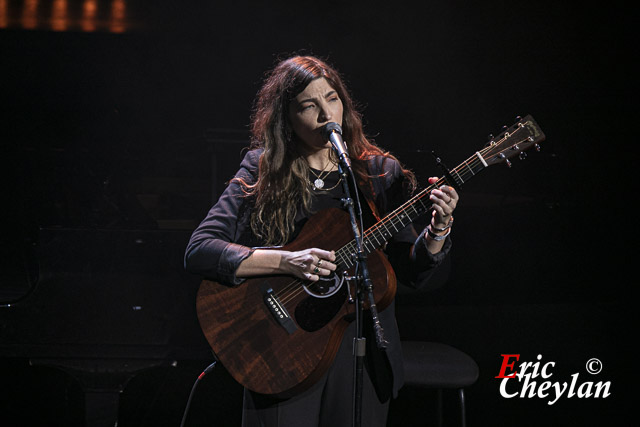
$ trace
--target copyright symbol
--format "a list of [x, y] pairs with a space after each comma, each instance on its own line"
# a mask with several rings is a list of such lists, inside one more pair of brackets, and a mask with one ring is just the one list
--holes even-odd
[[592, 358], [587, 361], [586, 366], [586, 370], [591, 374], [597, 374], [601, 372], [603, 366], [601, 361], [596, 358]]

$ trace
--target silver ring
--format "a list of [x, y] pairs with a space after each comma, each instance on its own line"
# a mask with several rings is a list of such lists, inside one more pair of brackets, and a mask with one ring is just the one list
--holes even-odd
[[324, 260], [320, 259], [317, 264], [318, 268], [319, 267], [322, 265], [323, 261]]

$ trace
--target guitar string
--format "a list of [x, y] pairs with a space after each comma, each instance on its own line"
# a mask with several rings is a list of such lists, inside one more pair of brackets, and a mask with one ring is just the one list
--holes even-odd
[[[416, 210], [415, 206], [419, 201], [423, 209], [427, 209], [422, 199], [423, 199], [435, 188], [439, 186], [446, 181], [443, 177], [429, 187], [428, 187], [413, 198], [406, 202], [383, 219], [377, 224], [365, 232], [366, 237], [373, 235], [376, 241], [380, 244], [377, 238], [375, 238], [375, 233], [382, 236], [384, 241], [385, 233], [380, 231], [384, 227], [390, 235], [388, 223], [397, 231], [399, 231], [396, 225], [398, 223], [404, 227], [405, 225], [402, 219], [406, 211], [410, 223], [414, 221], [409, 213], [409, 208], [412, 208], [416, 217], [422, 214], [422, 211]], [[465, 161], [451, 172], [460, 177], [462, 175], [466, 177], [467, 173], [464, 167], [468, 168], [472, 176], [476, 174], [472, 169], [483, 162], [475, 154]], [[511, 134], [486, 147], [478, 152], [481, 156], [490, 151], [494, 150], [507, 140], [513, 138], [521, 128], [518, 128]], [[511, 146], [499, 151], [496, 155], [503, 153], [512, 147], [527, 141], [526, 138], [516, 142]], [[459, 172], [458, 169], [464, 169]], [[460, 178], [463, 182], [465, 180]]]
[[[447, 181], [442, 177], [439, 180], [394, 211], [374, 226], [364, 232], [365, 239], [372, 242], [371, 236], [374, 237], [379, 246], [381, 245], [380, 241], [374, 236], [377, 231], [380, 235], [380, 230], [383, 226], [391, 236], [391, 234], [387, 225], [389, 223], [396, 231], [399, 231], [394, 223], [394, 219], [402, 216], [405, 211], [409, 208], [413, 208], [415, 214], [420, 215], [422, 212], [415, 209], [414, 205], [419, 201], [425, 210], [426, 207], [422, 200], [426, 196], [436, 187]], [[277, 294], [282, 296], [281, 304], [286, 304], [304, 292], [303, 286], [297, 287], [305, 283], [298, 279], [292, 282]], [[476, 156], [472, 156], [451, 172], [460, 177], [459, 169], [469, 168], [472, 175], [475, 175], [472, 167], [478, 165], [482, 161]], [[498, 147], [506, 140], [516, 135], [517, 129], [514, 133], [481, 150], [485, 154], [489, 151]], [[342, 262], [350, 268], [341, 250], [337, 252]], [[354, 249], [354, 240], [341, 249]], [[405, 225], [400, 218], [396, 220], [404, 227]], [[409, 223], [414, 221], [408, 213]], [[385, 242], [384, 233], [381, 233], [383, 243]], [[499, 152], [507, 151], [505, 149]], [[366, 241], [364, 245], [366, 249]], [[292, 286], [295, 289], [291, 290]]]
[[[387, 230], [390, 238], [392, 234], [386, 224], [388, 223], [398, 232], [399, 231], [394, 222], [394, 218], [398, 218], [412, 207], [417, 217], [423, 213], [415, 209], [414, 205], [419, 201], [425, 210], [426, 208], [422, 199], [447, 180], [443, 177], [436, 182], [402, 205], [384, 218], [375, 225], [366, 230], [364, 234], [364, 239], [371, 241], [371, 236], [374, 237], [379, 246], [372, 248], [374, 250], [381, 245], [380, 241], [375, 237], [375, 233], [383, 227]], [[277, 295], [281, 300], [281, 304], [286, 304], [304, 292], [304, 288], [298, 285], [304, 285], [303, 281], [296, 279], [284, 287]], [[474, 174], [472, 166], [476, 166], [483, 162], [476, 156], [472, 156], [450, 172], [459, 176], [464, 171], [458, 171], [466, 166], [473, 176]], [[517, 128], [512, 134], [505, 134], [505, 137], [482, 149], [478, 152], [481, 156], [489, 151], [494, 150], [507, 140], [513, 138], [521, 128]], [[354, 240], [336, 251], [337, 259], [340, 258], [339, 263], [346, 264], [347, 268], [351, 267], [347, 261], [349, 260], [342, 253], [344, 249], [354, 249]], [[511, 146], [499, 151], [498, 155], [506, 150], [527, 140], [526, 138]], [[404, 227], [406, 226], [400, 218], [396, 220]], [[408, 213], [409, 224], [414, 221]], [[386, 241], [382, 232], [383, 244]], [[366, 249], [366, 241], [363, 245]]]
[[[287, 284], [281, 290], [276, 293], [276, 295], [282, 304], [286, 304], [299, 295], [304, 291], [304, 282], [300, 279], [295, 279], [294, 281]], [[341, 247], [341, 249], [336, 251], [336, 261], [338, 261], [338, 264], [348, 264]]]
[[[286, 291], [279, 294], [283, 295], [281, 302], [283, 304], [287, 304], [296, 298], [300, 295], [304, 293], [304, 281], [296, 280], [285, 287]], [[385, 223], [389, 223], [398, 231], [397, 227], [393, 223], [393, 219], [394, 215], [391, 215], [380, 221], [380, 225], [377, 225], [366, 231], [365, 236], [375, 235], [376, 230], [378, 230], [383, 226], [387, 229], [387, 233], [389, 230]], [[423, 191], [418, 197], [414, 198], [413, 203], [406, 206], [413, 207], [419, 200], [425, 209], [424, 204], [421, 199], [425, 196], [431, 192], [429, 191]], [[341, 249], [353, 249], [354, 244], [351, 242]], [[469, 167], [472, 174], [475, 174], [469, 165], [469, 160], [466, 160], [461, 166], [465, 165]], [[341, 253], [340, 259], [346, 264], [349, 269], [351, 266], [345, 261], [347, 261]], [[474, 160], [470, 162], [472, 166], [473, 165], [477, 165], [479, 161]], [[444, 180], [440, 179], [435, 185], [439, 185]], [[415, 213], [419, 215], [422, 213], [413, 208]], [[401, 219], [397, 221], [403, 226], [405, 226]], [[378, 247], [380, 246], [380, 242], [376, 237], [377, 244], [378, 242]], [[383, 242], [387, 241], [382, 234]], [[409, 222], [413, 221], [409, 214]], [[453, 171], [459, 175], [457, 169]], [[365, 237], [370, 241], [371, 241], [371, 237]], [[293, 285], [294, 289], [290, 290]], [[490, 149], [496, 147], [488, 147]], [[365, 243], [365, 249], [366, 247], [366, 241]], [[374, 245], [374, 251], [376, 248]], [[371, 251], [369, 249], [369, 254]]]
[[[287, 298], [287, 292], [294, 286], [304, 283], [301, 279], [296, 279], [295, 281], [288, 284], [275, 295], [279, 297]], [[338, 264], [348, 264], [344, 254], [343, 253], [343, 248], [336, 250], [336, 261], [338, 261]]]
[[[298, 296], [304, 290], [302, 287], [298, 287], [298, 285], [304, 285], [304, 282], [300, 279], [296, 279], [292, 282], [291, 282], [284, 286], [284, 288], [277, 292], [276, 295], [279, 299], [282, 304], [284, 304], [290, 301], [294, 298]], [[344, 254], [343, 253], [343, 248], [336, 251], [336, 259], [339, 264], [348, 264]]]
[[[387, 222], [397, 231], [399, 231], [394, 222], [394, 218], [398, 217], [409, 208], [413, 208], [415, 214], [420, 215], [422, 212], [415, 209], [414, 205], [419, 201], [425, 210], [427, 208], [421, 200], [432, 191], [436, 187], [446, 181], [443, 177], [429, 187], [428, 187], [402, 206], [383, 219], [376, 225], [365, 231], [364, 236], [366, 240], [372, 241], [370, 236], [374, 237], [379, 246], [381, 245], [379, 240], [375, 236], [376, 231], [380, 234], [379, 230], [384, 227], [389, 235], [392, 235], [388, 229]], [[304, 283], [300, 280], [296, 280], [288, 285], [278, 294], [283, 296], [281, 303], [286, 304], [299, 295], [304, 291], [304, 287], [296, 287]], [[458, 169], [467, 167], [473, 176], [474, 174], [472, 166], [476, 166], [482, 161], [477, 157], [472, 156], [451, 172], [459, 176], [462, 172], [458, 172]], [[343, 264], [347, 264], [348, 269], [351, 267], [342, 253], [342, 249], [354, 249], [354, 242], [352, 241], [336, 252]], [[479, 150], [485, 153], [498, 147], [506, 140], [516, 135], [517, 129], [514, 133], [481, 150]], [[404, 227], [405, 225], [401, 219], [396, 220]], [[409, 223], [414, 221], [408, 213]], [[387, 240], [382, 232], [383, 243]], [[526, 138], [515, 144], [525, 142]], [[294, 287], [293, 291], [289, 291], [292, 286]], [[508, 149], [505, 149], [498, 152], [501, 153]], [[365, 241], [364, 246], [368, 249]], [[374, 246], [374, 250], [378, 248]]]
[[[288, 292], [282, 292], [278, 293], [280, 300], [281, 304], [287, 304], [296, 298], [300, 295], [306, 293], [304, 287], [304, 281], [298, 279], [291, 283], [287, 286]], [[348, 260], [343, 253], [342, 253], [347, 245], [343, 246], [345, 247], [339, 249], [336, 253], [337, 256], [336, 260], [341, 259], [341, 261], [337, 264], [341, 265], [345, 265], [347, 269], [351, 267], [349, 264]], [[290, 290], [291, 285], [298, 285], [296, 284], [303, 285]]]
[[[426, 195], [432, 190], [446, 181], [444, 176], [435, 183], [428, 187], [413, 198], [403, 204], [386, 217], [381, 222], [386, 220], [388, 218], [395, 216], [398, 212], [406, 210]], [[522, 128], [519, 128], [511, 134], [495, 142], [495, 144], [490, 145], [482, 149], [478, 152], [481, 156], [487, 152], [492, 150], [504, 143], [504, 141], [511, 138]], [[474, 166], [478, 165], [482, 161], [475, 155], [473, 155], [459, 166], [450, 172], [460, 175], [459, 168], [463, 168], [463, 165], [468, 165], [469, 161]], [[515, 146], [527, 140], [525, 139], [515, 143]], [[509, 148], [499, 151], [498, 155], [508, 149]]]
[[[288, 303], [302, 294], [307, 292], [304, 289], [304, 283], [301, 279], [297, 279], [288, 284], [280, 291], [276, 295], [280, 301], [283, 305]], [[351, 268], [350, 262], [346, 255], [346, 248], [350, 245], [346, 245], [336, 251], [336, 261], [338, 261], [338, 265], [346, 266], [345, 270]], [[296, 286], [301, 285], [303, 286]]]

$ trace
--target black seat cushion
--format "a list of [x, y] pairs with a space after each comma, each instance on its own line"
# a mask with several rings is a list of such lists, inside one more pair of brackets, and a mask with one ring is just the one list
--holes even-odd
[[479, 371], [477, 363], [465, 353], [449, 345], [433, 342], [409, 341], [402, 341], [402, 347], [404, 362], [405, 384], [430, 388], [461, 388], [471, 385], [478, 379]]

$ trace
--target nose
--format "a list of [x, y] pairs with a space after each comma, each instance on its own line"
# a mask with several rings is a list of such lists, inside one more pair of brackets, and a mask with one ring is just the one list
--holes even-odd
[[329, 105], [325, 104], [320, 106], [320, 113], [318, 117], [318, 121], [321, 122], [330, 122], [332, 119], [332, 113], [329, 107]]

